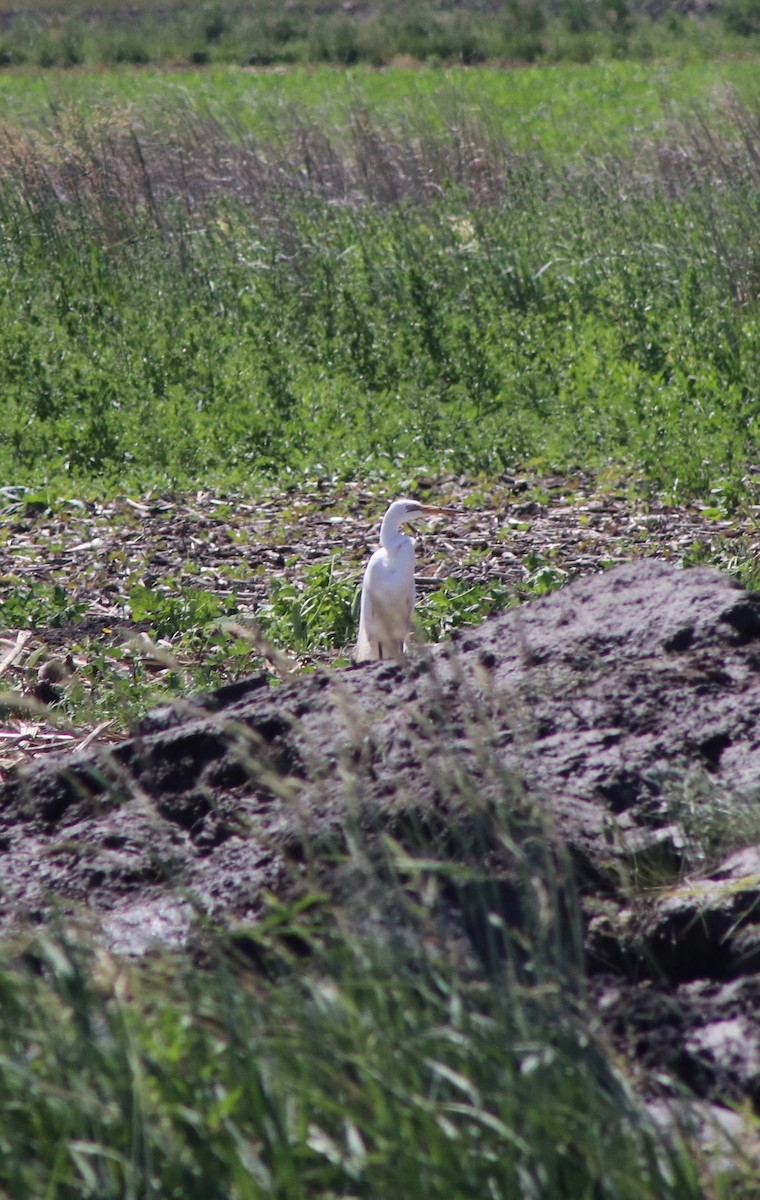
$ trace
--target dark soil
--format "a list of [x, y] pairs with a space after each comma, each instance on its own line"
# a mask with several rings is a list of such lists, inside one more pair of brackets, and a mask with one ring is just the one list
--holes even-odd
[[[348, 831], [360, 832], [370, 847], [386, 832], [409, 851], [477, 865], [494, 907], [510, 922], [524, 919], [502, 847], [487, 814], [506, 802], [513, 826], [538, 855], [570, 852], [582, 898], [586, 960], [604, 1027], [653, 1093], [667, 1078], [711, 1103], [760, 1105], [760, 600], [711, 568], [682, 569], [646, 559], [587, 578], [455, 636], [450, 644], [418, 652], [404, 665], [381, 663], [302, 676], [272, 689], [265, 673], [189, 703], [155, 710], [130, 740], [64, 758], [49, 757], [9, 779], [0, 795], [5, 927], [57, 918], [90, 921], [117, 951], [140, 954], [153, 942], [178, 945], [188, 937], [198, 911], [224, 922], [255, 923], [266, 894], [287, 898], [315, 882], [338, 899], [350, 897], [358, 921], [372, 909], [355, 867], [345, 868]], [[450, 938], [462, 938], [481, 959], [492, 953], [482, 905], [473, 904], [469, 885], [450, 884], [442, 893]]]

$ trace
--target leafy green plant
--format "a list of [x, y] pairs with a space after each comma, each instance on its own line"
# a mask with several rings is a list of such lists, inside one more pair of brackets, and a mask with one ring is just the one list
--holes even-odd
[[525, 596], [541, 596], [558, 589], [566, 582], [567, 573], [542, 557], [543, 556], [531, 552], [524, 561], [524, 566], [527, 572], [527, 577], [519, 587], [520, 593]]
[[461, 580], [446, 580], [441, 587], [425, 594], [418, 606], [418, 618], [427, 638], [435, 642], [442, 640], [454, 629], [463, 626], [477, 624], [490, 614], [510, 606], [516, 601], [510, 596], [507, 588], [499, 584], [490, 585], [474, 584]]
[[[432, 64], [473, 63], [489, 60], [586, 62], [596, 58], [611, 60], [625, 56], [643, 60], [655, 56], [710, 58], [736, 47], [753, 46], [759, 29], [752, 0], [733, 0], [720, 20], [708, 13], [692, 13], [689, 21], [677, 20], [669, 10], [656, 14], [608, 0], [527, 3], [517, 0], [496, 11], [471, 2], [463, 9], [451, 2], [440, 4], [419, 0], [410, 7], [393, 0], [358, 20], [336, 0], [319, 7], [305, 6], [285, 11], [272, 0], [262, 0], [255, 10], [207, 4], [189, 7], [173, 3], [158, 10], [143, 0], [132, 5], [126, 29], [117, 8], [109, 4], [85, 12], [71, 0], [52, 11], [47, 4], [33, 2], [20, 10], [6, 4], [5, 39], [14, 62], [33, 60], [44, 66], [156, 61], [172, 65], [211, 61], [217, 63], [297, 63], [326, 61], [344, 66], [362, 62], [388, 66], [400, 58]], [[63, 54], [59, 43], [72, 41], [77, 55]]]
[[730, 0], [721, 11], [722, 19], [727, 29], [742, 36], [752, 36], [760, 33], [760, 4], [755, 0]]
[[149, 588], [142, 584], [136, 584], [130, 589], [129, 598], [132, 620], [137, 623], [148, 621], [158, 637], [166, 638], [200, 632], [209, 626], [218, 623], [222, 618], [236, 611], [235, 601], [221, 598], [213, 592], [185, 586], [174, 590], [170, 584], [163, 584], [159, 587]]
[[54, 708], [76, 727], [88, 729], [106, 725], [115, 733], [128, 733], [145, 713], [163, 699], [185, 694], [187, 679], [168, 655], [164, 656], [160, 676], [146, 655], [124, 646], [97, 646], [86, 642], [76, 648], [79, 664], [75, 673], [63, 683]]
[[10, 629], [51, 626], [57, 627], [76, 622], [84, 612], [87, 606], [81, 601], [72, 599], [66, 587], [61, 584], [35, 584], [29, 585], [17, 584], [11, 589], [7, 589], [0, 599], [0, 625]]
[[257, 610], [256, 619], [265, 635], [278, 645], [296, 650], [342, 648], [354, 638], [357, 625], [357, 591], [355, 583], [336, 572], [336, 558], [319, 564], [307, 570], [302, 583], [275, 579], [272, 585], [269, 601]]

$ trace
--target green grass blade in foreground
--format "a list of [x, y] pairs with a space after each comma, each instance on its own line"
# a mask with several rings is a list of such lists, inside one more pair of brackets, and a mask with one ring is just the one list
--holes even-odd
[[196, 1197], [200, 1200], [345, 1195], [425, 1197], [539, 1195], [685, 1199], [702, 1195], [690, 1162], [667, 1150], [567, 1011], [516, 989], [461, 983], [439, 963], [435, 975], [395, 955], [326, 939], [314, 971], [263, 986], [230, 969], [224, 957], [201, 969], [181, 960], [115, 972], [106, 984], [89, 955], [57, 940], [43, 940], [27, 957], [37, 969], [6, 966], [0, 975], [4, 1003], [0, 1034], [4, 1156], [0, 1180], [9, 1195]]

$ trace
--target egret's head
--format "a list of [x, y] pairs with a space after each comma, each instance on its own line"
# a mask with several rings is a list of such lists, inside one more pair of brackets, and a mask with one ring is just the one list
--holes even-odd
[[383, 519], [381, 530], [381, 543], [385, 536], [391, 536], [399, 530], [401, 526], [407, 523], [412, 524], [429, 515], [442, 514], [453, 514], [456, 510], [442, 507], [424, 504], [411, 499], [399, 499], [390, 505]]
[[400, 518], [402, 523], [406, 522], [411, 523], [421, 519], [425, 514], [425, 507], [419, 502], [412, 500], [403, 499], [396, 502], [401, 507], [401, 514]]
[[405, 520], [410, 521], [416, 521], [428, 515], [444, 514], [447, 515], [454, 515], [457, 510], [451, 508], [425, 504], [412, 500], [404, 500], [397, 502], [406, 506], [406, 513]]

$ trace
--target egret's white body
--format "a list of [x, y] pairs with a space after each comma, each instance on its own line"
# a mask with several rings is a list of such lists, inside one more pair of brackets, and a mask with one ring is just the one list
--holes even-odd
[[412, 500], [400, 499], [391, 504], [383, 518], [380, 531], [380, 545], [370, 558], [363, 578], [359, 630], [354, 656], [356, 662], [389, 658], [403, 658], [411, 625], [416, 596], [414, 576], [415, 560], [414, 543], [410, 537], [401, 531], [401, 525], [419, 520], [427, 514], [446, 513], [452, 510], [421, 504]]

